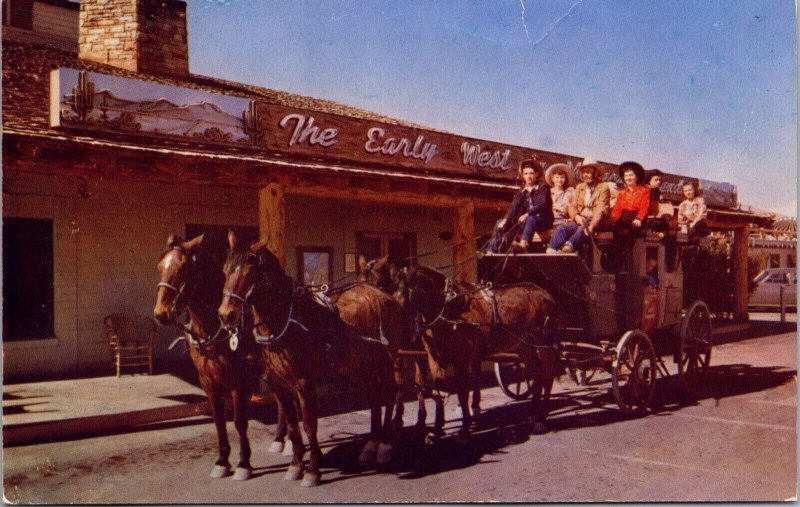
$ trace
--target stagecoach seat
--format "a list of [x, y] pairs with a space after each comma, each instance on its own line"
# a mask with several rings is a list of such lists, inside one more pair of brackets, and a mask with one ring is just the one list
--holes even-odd
[[143, 315], [131, 313], [114, 313], [104, 317], [104, 323], [106, 327], [106, 332], [116, 370], [116, 376], [120, 378], [122, 367], [137, 367], [148, 366], [149, 375], [153, 375], [153, 344], [157, 335], [157, 329], [156, 322], [151, 318]]

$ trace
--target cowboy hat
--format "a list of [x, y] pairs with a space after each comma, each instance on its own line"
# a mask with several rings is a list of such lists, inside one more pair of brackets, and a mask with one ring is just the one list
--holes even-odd
[[637, 180], [637, 184], [645, 184], [645, 171], [643, 167], [638, 163], [633, 161], [627, 161], [620, 164], [618, 168], [618, 173], [620, 178], [624, 180], [623, 176], [626, 171], [631, 170], [635, 173]]
[[595, 158], [591, 157], [586, 157], [581, 164], [578, 165], [575, 169], [575, 173], [579, 176], [582, 169], [587, 168], [592, 168], [594, 172], [594, 178], [598, 180], [602, 179], [605, 174], [605, 169]]
[[573, 185], [574, 175], [569, 165], [562, 163], [555, 163], [548, 167], [545, 173], [545, 181], [549, 187], [553, 187], [554, 186], [552, 178], [555, 174], [560, 172], [565, 175], [566, 180], [565, 184], [565, 188]]
[[523, 168], [529, 167], [533, 168], [538, 174], [541, 177], [544, 171], [544, 169], [539, 165], [535, 159], [531, 158], [522, 160], [519, 164], [519, 174], [521, 178]]

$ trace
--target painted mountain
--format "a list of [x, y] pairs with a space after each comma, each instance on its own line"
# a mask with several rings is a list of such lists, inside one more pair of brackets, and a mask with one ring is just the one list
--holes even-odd
[[[195, 138], [199, 140], [229, 142], [242, 142], [248, 139], [242, 129], [241, 117], [225, 112], [216, 105], [206, 101], [194, 104], [178, 105], [164, 99], [144, 101], [133, 101], [116, 97], [110, 90], [104, 89], [94, 94], [93, 106], [86, 116], [86, 121], [109, 129], [153, 133], [176, 136]], [[63, 119], [75, 121], [78, 116], [71, 106], [72, 100], [71, 95], [65, 95], [61, 104], [61, 115]]]

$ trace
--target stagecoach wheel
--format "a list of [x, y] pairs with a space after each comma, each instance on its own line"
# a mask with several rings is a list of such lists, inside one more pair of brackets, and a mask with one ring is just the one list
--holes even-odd
[[646, 410], [655, 393], [656, 371], [656, 359], [655, 350], [651, 341], [645, 333], [639, 330], [633, 330], [625, 333], [617, 344], [615, 356], [612, 363], [612, 386], [615, 400], [622, 411], [629, 414], [641, 414]]
[[689, 389], [699, 386], [707, 377], [713, 345], [713, 340], [710, 313], [706, 304], [701, 301], [695, 301], [690, 306], [681, 324], [678, 369], [679, 379], [682, 386]]
[[515, 362], [496, 362], [494, 366], [495, 374], [499, 385], [502, 391], [509, 397], [515, 400], [523, 400], [529, 397], [532, 391], [532, 373], [522, 361]]

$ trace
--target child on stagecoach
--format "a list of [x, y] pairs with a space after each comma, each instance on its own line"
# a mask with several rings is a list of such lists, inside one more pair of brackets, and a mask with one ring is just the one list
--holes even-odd
[[683, 191], [685, 200], [681, 202], [678, 208], [677, 220], [679, 225], [688, 235], [690, 239], [706, 234], [706, 224], [705, 220], [707, 212], [707, 207], [696, 185], [693, 181], [688, 181], [683, 184]]
[[493, 236], [488, 249], [489, 253], [496, 253], [504, 236], [516, 227], [521, 227], [522, 231], [520, 239], [514, 242], [513, 247], [526, 252], [534, 232], [543, 232], [551, 229], [553, 222], [552, 200], [549, 187], [542, 180], [543, 169], [532, 159], [520, 161], [519, 175], [524, 185], [515, 195], [509, 209], [504, 218], [497, 222]]
[[607, 216], [609, 212], [610, 190], [607, 184], [602, 181], [604, 171], [601, 165], [593, 158], [587, 157], [575, 170], [581, 181], [575, 188], [568, 210], [570, 219], [556, 229], [545, 253], [552, 254], [557, 253], [559, 249], [565, 253], [574, 253], [586, 233], [593, 233]]

